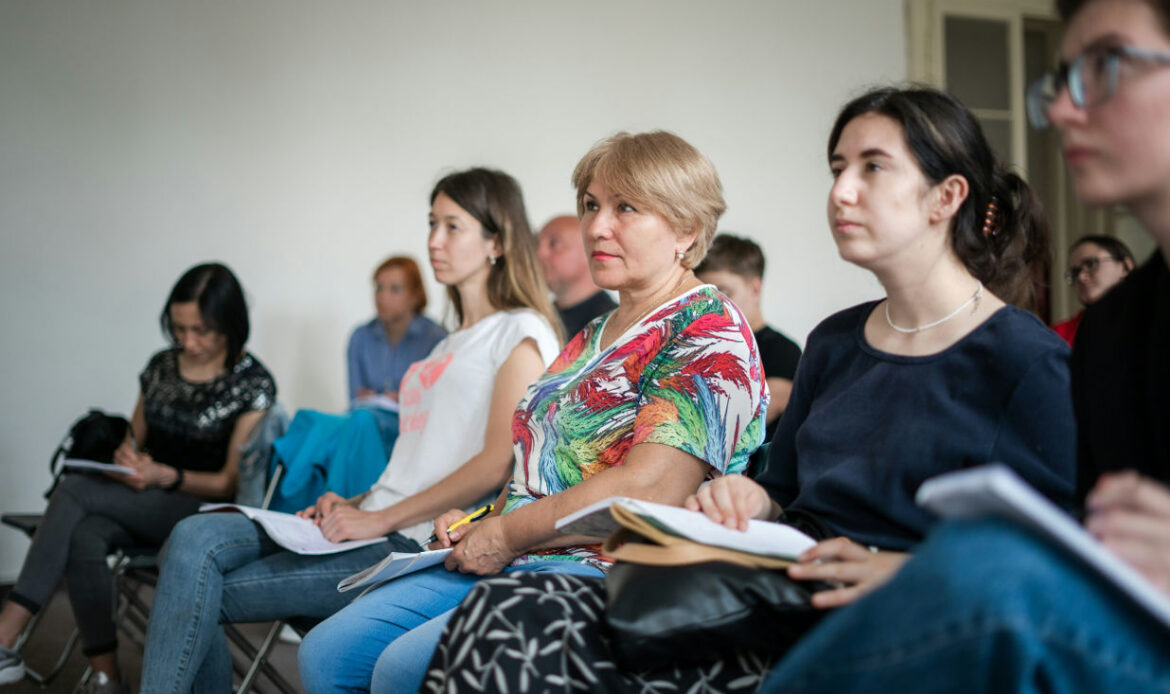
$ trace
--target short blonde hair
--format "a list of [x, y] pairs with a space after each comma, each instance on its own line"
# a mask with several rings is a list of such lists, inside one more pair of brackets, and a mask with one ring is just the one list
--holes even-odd
[[680, 262], [685, 268], [695, 268], [704, 258], [715, 234], [718, 221], [726, 208], [720, 181], [713, 165], [702, 153], [678, 136], [664, 130], [635, 134], [621, 132], [598, 143], [579, 161], [571, 177], [577, 192], [578, 217], [583, 216], [585, 191], [594, 180], [602, 183], [613, 192], [628, 199], [630, 203], [650, 210], [662, 216], [680, 237], [693, 232], [696, 238]]

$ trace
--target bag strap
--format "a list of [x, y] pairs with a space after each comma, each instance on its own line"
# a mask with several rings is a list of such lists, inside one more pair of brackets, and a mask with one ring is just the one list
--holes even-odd
[[49, 499], [57, 486], [63, 473], [61, 466], [62, 461], [73, 445], [73, 432], [84, 421], [96, 415], [104, 416], [103, 412], [95, 408], [91, 408], [86, 414], [73, 423], [50, 458], [49, 466], [52, 479], [50, 486], [44, 494], [44, 498]]
[[615, 504], [610, 506], [611, 514], [621, 527], [612, 533], [602, 545], [601, 551], [605, 555], [624, 562], [662, 566], [679, 566], [715, 561], [722, 561], [753, 568], [781, 569], [793, 564], [790, 560], [764, 556], [700, 543], [668, 533], [649, 521], [626, 509]]
[[71, 434], [67, 434], [50, 458], [49, 465], [52, 480], [50, 486], [44, 494], [44, 498], [49, 499], [60, 480], [62, 472], [60, 465], [71, 442]]

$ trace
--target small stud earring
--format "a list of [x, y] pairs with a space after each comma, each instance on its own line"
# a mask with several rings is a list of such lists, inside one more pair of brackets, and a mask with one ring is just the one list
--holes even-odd
[[680, 261], [684, 258], [685, 254], [685, 250], [681, 250], [676, 251], [676, 258], [679, 262]]
[[489, 256], [488, 261], [490, 266], [495, 266], [497, 262], [497, 260], [496, 256]]

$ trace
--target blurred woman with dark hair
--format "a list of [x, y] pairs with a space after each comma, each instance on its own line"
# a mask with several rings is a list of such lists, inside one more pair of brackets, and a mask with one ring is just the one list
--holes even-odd
[[175, 284], [164, 305], [159, 324], [172, 346], [154, 355], [139, 376], [140, 392], [125, 440], [115, 452], [113, 463], [135, 470], [129, 474], [67, 474], [55, 489], [16, 584], [0, 612], [0, 683], [18, 681], [24, 674], [23, 663], [11, 648], [34, 614], [44, 607], [64, 574], [84, 651], [96, 674], [87, 684], [86, 692], [107, 693], [129, 692], [121, 680], [116, 657], [117, 639], [113, 618], [113, 582], [105, 559], [114, 549], [162, 545], [177, 522], [196, 512], [203, 501], [231, 499], [236, 489], [240, 448], [265, 411], [273, 404], [277, 387], [267, 369], [243, 348], [249, 336], [249, 320], [243, 292], [234, 274], [220, 263], [193, 266]]
[[[1121, 241], [1113, 237], [1089, 235], [1078, 239], [1069, 250], [1068, 267], [1065, 276], [1066, 282], [1075, 288], [1078, 298], [1084, 307], [1088, 307], [1100, 299], [1113, 287], [1121, 282], [1135, 267], [1135, 260], [1129, 248]], [[1068, 319], [1052, 327], [1071, 346], [1084, 313], [1083, 309]]]

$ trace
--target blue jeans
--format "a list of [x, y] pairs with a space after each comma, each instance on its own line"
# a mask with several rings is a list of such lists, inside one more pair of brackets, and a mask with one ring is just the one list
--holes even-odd
[[298, 555], [278, 547], [257, 524], [237, 512], [193, 515], [178, 524], [168, 540], [149, 622], [140, 692], [144, 694], [200, 692], [228, 692], [232, 687], [231, 657], [220, 623], [257, 622], [297, 616], [325, 618], [345, 606], [354, 595], [337, 591], [338, 581], [383, 559], [390, 551], [417, 552], [420, 546], [403, 536], [391, 535], [390, 541], [336, 554], [309, 556]]
[[937, 530], [891, 582], [854, 605], [829, 616], [778, 665], [760, 691], [787, 694], [802, 692], [1050, 692], [1170, 692], [1170, 633], [1090, 570], [1025, 530], [997, 520], [946, 524]]
[[[310, 694], [329, 692], [417, 692], [446, 623], [454, 610], [482, 577], [448, 571], [440, 565], [393, 581], [360, 598], [316, 627], [305, 637], [298, 655], [302, 684]], [[504, 573], [515, 571], [545, 571], [600, 577], [602, 572], [587, 564], [569, 561], [540, 561], [506, 569]]]

